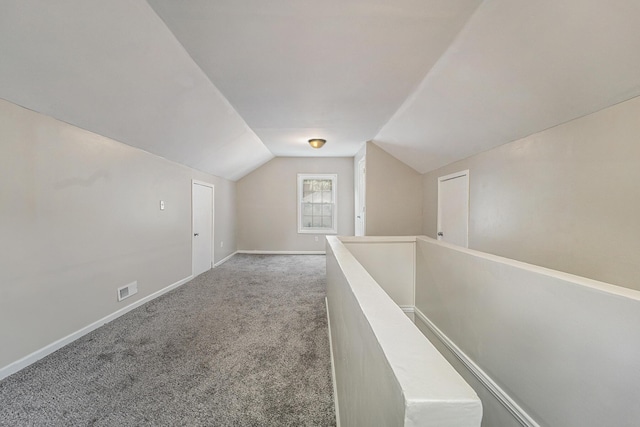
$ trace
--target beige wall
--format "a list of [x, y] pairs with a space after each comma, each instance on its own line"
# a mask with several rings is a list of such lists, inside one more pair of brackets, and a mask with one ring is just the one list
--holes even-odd
[[465, 169], [470, 169], [470, 210], [469, 247], [475, 249], [635, 289], [640, 289], [640, 187], [640, 97], [631, 100], [447, 166], [423, 176], [424, 214], [423, 233], [435, 238], [437, 213], [437, 177]]
[[[70, 125], [0, 100], [0, 299], [0, 368], [96, 321], [138, 300], [191, 275], [191, 179], [197, 179], [215, 184], [215, 261], [235, 252], [235, 183], [207, 175]], [[138, 280], [139, 293], [120, 303], [116, 300], [116, 288]], [[165, 200], [165, 211], [159, 209], [159, 200]]]
[[366, 235], [373, 236], [390, 236], [417, 235], [422, 233], [422, 186], [421, 175], [416, 171], [371, 142], [366, 144]]
[[278, 251], [324, 251], [324, 235], [298, 234], [297, 229], [297, 173], [329, 173], [338, 175], [338, 235], [353, 235], [354, 227], [354, 187], [353, 158], [296, 158], [278, 157], [270, 161], [237, 182], [238, 240], [238, 249], [243, 250]]
[[[637, 426], [640, 418], [640, 371], [637, 367], [640, 356], [640, 342], [636, 325], [640, 324], [640, 292], [598, 282], [463, 248], [420, 236], [416, 243], [416, 324], [436, 343], [445, 344], [450, 360], [453, 352], [466, 365], [461, 372], [473, 371], [488, 384], [492, 382], [502, 389], [499, 394], [508, 395], [527, 415], [542, 426], [580, 427], [587, 426]], [[481, 387], [476, 389], [483, 399], [484, 418], [483, 427], [521, 425], [505, 418], [504, 410]]]
[[[236, 182], [231, 181], [215, 176], [202, 174], [197, 171], [191, 170], [194, 175], [194, 179], [200, 179], [214, 184], [214, 249], [214, 263], [218, 263], [236, 252], [237, 248], [237, 214], [236, 209], [237, 205], [236, 194], [236, 190], [237, 186]], [[196, 178], [201, 175], [204, 179]]]

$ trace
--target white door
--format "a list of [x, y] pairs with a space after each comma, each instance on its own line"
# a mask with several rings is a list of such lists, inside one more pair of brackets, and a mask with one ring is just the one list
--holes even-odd
[[441, 177], [438, 180], [438, 206], [437, 231], [438, 239], [464, 247], [468, 247], [468, 227], [469, 205], [469, 170]]
[[355, 236], [365, 236], [365, 193], [366, 189], [365, 172], [366, 174], [365, 165], [365, 158], [363, 157], [358, 163], [356, 181], [356, 193], [355, 216], [356, 214], [355, 223]]
[[192, 186], [192, 209], [193, 227], [192, 231], [193, 265], [193, 275], [196, 276], [212, 268], [213, 262], [213, 202], [214, 190], [211, 184], [202, 183], [193, 181]]

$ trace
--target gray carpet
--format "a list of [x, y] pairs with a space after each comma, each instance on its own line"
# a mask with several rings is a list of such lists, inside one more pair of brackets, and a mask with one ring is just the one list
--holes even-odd
[[200, 276], [179, 288], [126, 314], [1, 382], [0, 387], [0, 426], [143, 426], [335, 426], [325, 304], [325, 256], [281, 256], [237, 255], [223, 265]]

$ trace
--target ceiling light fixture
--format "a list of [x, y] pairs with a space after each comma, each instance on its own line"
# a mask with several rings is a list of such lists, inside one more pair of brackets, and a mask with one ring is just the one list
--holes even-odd
[[318, 149], [322, 147], [326, 142], [326, 140], [324, 139], [311, 139], [307, 141], [314, 149]]

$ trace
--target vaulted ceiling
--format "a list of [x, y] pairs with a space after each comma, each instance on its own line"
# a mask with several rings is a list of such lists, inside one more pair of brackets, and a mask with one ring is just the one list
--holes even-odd
[[[636, 0], [577, 0], [528, 2], [520, 0], [326, 0], [321, 2], [306, 0], [132, 0], [88, 1], [0, 0], [0, 97], [75, 125], [206, 172], [235, 181], [275, 156], [353, 156], [364, 142], [370, 139], [421, 173], [640, 95], [640, 3]], [[324, 148], [315, 151], [305, 142], [314, 136], [329, 140]]]

